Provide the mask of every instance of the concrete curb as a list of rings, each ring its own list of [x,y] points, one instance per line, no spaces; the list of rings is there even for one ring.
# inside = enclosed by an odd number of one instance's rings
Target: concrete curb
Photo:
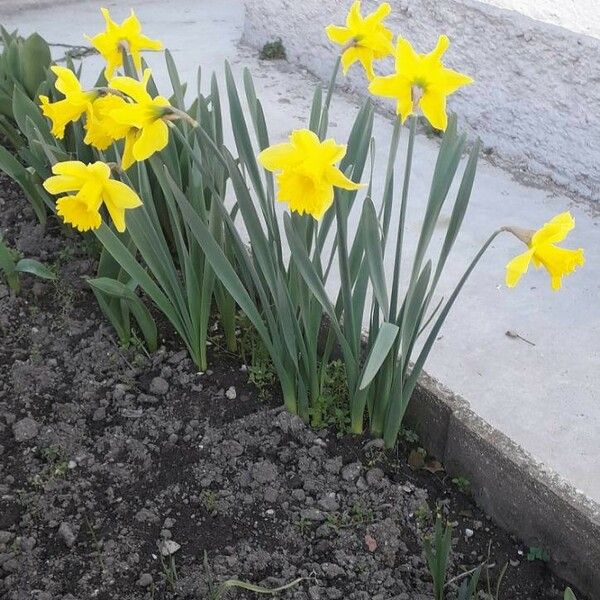
[[[553,571],[594,598],[598,598],[600,582],[600,507],[553,473],[546,470],[506,436],[488,424],[471,410],[465,400],[426,374],[421,377],[409,406],[406,417],[408,425],[418,433],[425,448],[443,462],[449,475],[466,476],[470,481],[475,500],[495,522],[530,545],[544,548],[550,555],[550,565]]]
[[[559,188],[572,195],[597,202],[600,195],[600,116],[598,111],[581,109],[600,105],[600,86],[593,84],[600,79],[600,64],[596,59],[600,51],[600,39],[581,34],[476,0],[390,0],[393,10],[387,20],[390,29],[408,38],[422,53],[434,47],[438,33],[446,33],[452,42],[446,56],[447,65],[474,76],[476,84],[460,91],[451,98],[450,107],[460,116],[462,129],[471,137],[480,136],[490,160],[522,180],[538,185]],[[343,23],[351,1],[329,0],[246,0],[245,42],[256,47],[281,37],[289,61],[305,67],[327,82],[340,47],[328,42],[323,27],[330,23]],[[367,95],[365,78],[359,66],[354,66],[341,81],[344,88],[363,96]],[[371,12],[380,0],[363,0],[363,13]],[[381,73],[392,73],[392,60],[376,65]],[[377,103],[391,114],[393,102],[378,99]]]

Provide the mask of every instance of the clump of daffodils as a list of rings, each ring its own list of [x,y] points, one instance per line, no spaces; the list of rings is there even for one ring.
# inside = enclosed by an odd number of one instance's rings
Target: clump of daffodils
[[[116,171],[124,171],[138,161],[144,161],[167,146],[169,139],[168,121],[184,118],[197,125],[188,115],[172,107],[164,96],[151,96],[147,88],[152,75],[150,69],[144,70],[141,80],[128,76],[114,74],[124,64],[124,55],[129,54],[138,73],[142,67],[141,52],[145,50],[162,50],[162,43],[142,35],[140,22],[133,12],[119,25],[111,19],[109,11],[103,8],[102,13],[106,22],[106,30],[88,39],[106,61],[105,76],[108,82],[107,87],[84,90],[75,74],[69,68],[53,66],[52,70],[56,76],[55,89],[65,97],[52,103],[47,96],[40,96],[42,113],[52,122],[52,134],[59,139],[63,138],[68,124],[84,118],[85,143],[103,151],[115,143],[123,141],[122,160]],[[102,204],[106,207],[118,231],[125,231],[124,211],[142,205],[139,197],[123,183],[110,179],[111,167],[101,162],[96,162],[90,165],[71,161],[54,165],[54,175],[43,184],[50,193],[78,192],[57,200],[57,213],[65,221],[82,232],[98,228],[102,222],[100,211]]]
[[[368,89],[374,95],[396,100],[396,113],[403,124],[410,115],[422,114],[434,128],[445,131],[448,125],[447,98],[458,90],[474,81],[470,76],[446,67],[441,60],[451,43],[446,35],[440,35],[434,49],[426,54],[418,54],[407,39],[398,35],[394,50],[392,31],[383,22],[392,9],[386,1],[366,17],[361,14],[361,0],[355,0],[347,14],[345,26],[328,25],[325,30],[329,39],[342,47],[340,58],[344,75],[356,61],[361,64],[370,83]],[[307,130],[294,130],[288,143],[276,144],[262,151],[257,158],[265,169],[276,172],[278,185],[277,199],[288,204],[291,211],[310,214],[319,221],[333,203],[334,187],[350,190],[357,190],[361,185],[351,181],[334,165],[345,155],[345,148],[331,139],[320,141],[316,134]],[[552,290],[561,289],[563,277],[585,263],[583,249],[571,250],[556,246],[574,227],[574,218],[567,212],[558,215],[536,232],[514,227],[505,227],[501,230],[511,232],[528,246],[528,250],[507,264],[506,283],[508,287],[514,287],[532,262],[536,268],[544,266],[550,275]],[[395,73],[377,76],[374,71],[373,62],[394,55]]]

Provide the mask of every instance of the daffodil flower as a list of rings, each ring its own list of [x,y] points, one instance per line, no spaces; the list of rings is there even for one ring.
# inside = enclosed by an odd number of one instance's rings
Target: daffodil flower
[[[127,105],[127,101],[122,97],[109,93],[101,96],[92,102],[91,109],[88,111],[85,125],[86,133],[84,143],[91,145],[100,150],[105,150],[115,141],[125,138],[130,128],[128,125],[124,125],[116,121],[110,116],[112,111]]]
[[[141,31],[141,25],[132,9],[130,15],[120,25],[113,21],[107,8],[100,8],[106,23],[106,30],[92,37],[86,36],[94,48],[99,52],[106,62],[105,77],[108,81],[114,75],[115,71],[123,65],[123,51],[127,51],[131,56],[136,69],[141,73],[142,67],[141,51],[159,51],[164,48],[160,41],[151,39],[143,35]]]
[[[370,83],[369,90],[372,94],[397,99],[397,114],[401,116],[403,122],[419,108],[430,123],[436,129],[445,130],[447,126],[446,98],[463,86],[474,82],[471,77],[445,67],[442,63],[442,56],[449,47],[449,40],[447,36],[441,35],[434,50],[424,55],[416,53],[408,40],[402,38],[398,39],[395,55],[395,73],[389,76],[377,77]]]
[[[393,54],[394,48],[392,41],[393,33],[383,25],[383,20],[390,14],[391,8],[387,2],[380,5],[375,11],[364,17],[361,14],[361,0],[355,0],[346,18],[346,26],[330,25],[326,27],[326,33],[330,40],[344,47],[341,58],[344,75],[348,72],[349,68],[357,61],[361,63],[369,80],[374,78],[373,62]]]
[[[277,200],[288,204],[290,209],[301,214],[308,213],[319,221],[334,201],[334,187],[350,190],[356,190],[363,186],[348,179],[335,165],[346,154],[346,146],[337,144],[332,138],[321,142],[315,133],[306,129],[292,131],[288,143],[276,144],[262,151],[258,157],[260,164],[269,171],[280,171],[277,176],[278,187]]]
[[[53,65],[51,69],[57,78],[55,84],[56,89],[64,95],[65,99],[52,103],[47,96],[40,95],[42,114],[52,121],[52,134],[59,139],[64,138],[65,128],[68,123],[77,121],[82,115],[90,110],[92,102],[99,96],[99,91],[95,90],[89,91],[84,91],[74,73],[68,68]]]
[[[136,192],[123,183],[111,179],[111,171],[110,166],[100,161],[88,164],[78,161],[66,161],[55,164],[52,168],[53,175],[44,181],[44,187],[50,194],[69,194],[58,199],[56,203],[57,214],[62,217],[64,221],[82,232],[99,228],[102,222],[100,208],[104,202],[118,232],[124,232],[126,228],[125,219],[125,210],[141,206],[142,202]]]
[[[125,145],[122,162],[122,168],[127,169],[136,161],[143,161],[164,148],[168,143],[169,133],[165,117],[173,117],[174,110],[170,105],[168,100],[162,96],[151,97],[146,88],[152,72],[148,68],[144,72],[142,82],[128,77],[115,77],[109,82],[109,87],[125,94],[135,102],[127,103],[108,112],[110,118],[116,123],[128,128],[125,138]]]
[[[548,272],[551,278],[551,288],[556,291],[562,288],[562,277],[571,273],[578,267],[584,265],[585,261],[583,249],[573,250],[559,247],[554,244],[564,240],[569,232],[574,228],[575,222],[570,212],[565,212],[556,216],[537,231],[527,230],[516,227],[506,227],[502,229],[512,233],[528,246],[528,250],[511,260],[507,265],[506,278],[506,286],[513,288],[527,271],[531,261],[536,268],[544,267]]]

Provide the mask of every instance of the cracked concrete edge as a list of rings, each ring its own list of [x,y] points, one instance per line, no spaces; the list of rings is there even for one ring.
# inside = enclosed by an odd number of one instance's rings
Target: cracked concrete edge
[[[470,481],[474,499],[498,525],[522,539],[526,544],[543,548],[550,553],[550,565],[553,571],[593,598],[597,598],[600,585],[600,506],[570,485],[555,473],[546,469],[504,434],[492,427],[470,409],[468,402],[425,373],[420,379],[407,410],[406,423],[419,434],[423,446],[444,464],[448,475],[467,477]]]

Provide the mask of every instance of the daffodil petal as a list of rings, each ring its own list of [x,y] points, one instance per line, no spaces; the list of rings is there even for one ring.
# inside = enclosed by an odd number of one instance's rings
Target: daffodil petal
[[[542,244],[553,244],[563,241],[571,230],[575,227],[575,221],[570,212],[567,211],[559,214],[541,227],[532,237],[532,245],[536,246]]]
[[[345,45],[353,39],[353,35],[352,31],[345,27],[333,25],[329,25],[325,28],[326,34],[331,41],[337,44],[341,45]]]
[[[356,183],[352,181],[343,174],[341,170],[335,167],[331,167],[328,171],[327,176],[327,180],[331,185],[347,190],[357,190],[365,186],[360,183]]]
[[[144,126],[138,138],[133,146],[133,156],[136,161],[144,161],[155,153],[165,148],[169,142],[168,128],[167,124],[161,119],[157,119],[154,123]]]
[[[348,28],[353,29],[360,27],[362,21],[361,10],[361,4],[360,0],[355,0],[350,9],[347,16],[346,23]]]
[[[125,141],[122,159],[121,162],[121,167],[124,171],[128,169],[136,162],[133,153],[133,148],[140,134],[138,130],[134,129],[130,129],[125,138]]]
[[[133,209],[142,205],[142,201],[136,192],[123,182],[114,180],[110,180],[105,183],[103,200],[108,204],[109,202],[116,207],[124,209]]]
[[[280,143],[269,147],[260,152],[257,158],[260,164],[268,171],[276,171],[285,168],[294,162],[297,153],[294,147],[291,143]]]
[[[512,259],[506,266],[506,285],[511,288],[516,286],[520,279],[527,271],[533,255],[533,250],[530,249]]]
[[[63,161],[53,165],[52,170],[53,174],[58,175],[67,175],[80,178],[85,179],[87,175],[87,165],[80,161]]]
[[[81,179],[75,177],[62,175],[48,177],[43,183],[44,189],[50,193],[56,195],[79,190],[81,187],[82,183]]]
[[[429,91],[426,91],[420,100],[419,105],[424,115],[433,127],[439,130],[445,131],[448,121],[446,110],[446,99],[444,95]]]

